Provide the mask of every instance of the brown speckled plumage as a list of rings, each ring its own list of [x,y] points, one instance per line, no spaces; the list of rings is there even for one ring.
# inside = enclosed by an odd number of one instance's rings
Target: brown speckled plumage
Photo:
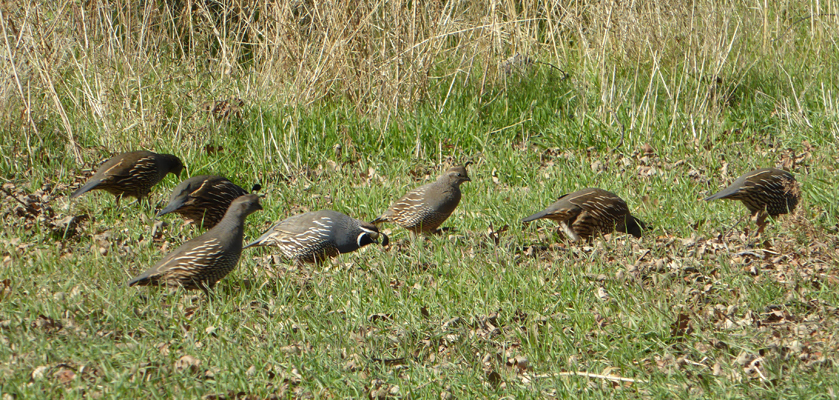
[[[635,237],[641,237],[642,231],[646,226],[639,220],[632,216],[625,201],[615,194],[598,188],[586,188],[560,197],[557,201],[544,210],[525,218],[521,222],[528,222],[538,219],[546,218],[559,222],[563,230],[570,240],[591,239],[594,235],[610,233],[615,230],[633,235]]]
[[[129,282],[128,286],[141,285],[157,285],[182,286],[187,289],[208,289],[234,269],[241,255],[243,240],[244,221],[249,214],[262,209],[257,195],[250,194],[239,197],[232,202],[223,219],[213,228],[204,234],[185,243],[170,253],[154,266]]]
[[[383,222],[392,222],[406,229],[416,233],[434,231],[454,212],[461,199],[460,185],[465,182],[471,181],[464,166],[456,166],[449,169],[434,182],[419,187],[410,191],[401,198],[392,204],[390,208],[371,223],[377,224]]]
[[[81,187],[71,194],[72,199],[92,190],[103,190],[117,196],[117,203],[121,197],[130,196],[141,199],[147,196],[153,186],[160,182],[169,172],[179,176],[183,168],[181,160],[175,156],[167,154],[159,154],[147,151],[134,151],[120,154],[111,158],[101,165],[92,177]]]
[[[762,231],[766,224],[765,219],[769,216],[773,217],[794,211],[800,199],[800,188],[794,176],[788,172],[773,168],[764,168],[749,172],[741,176],[726,188],[705,199],[707,201],[719,199],[740,200],[747,208],[753,216],[757,215],[758,232]]]
[[[203,221],[203,227],[209,229],[215,226],[223,217],[232,201],[241,196],[246,195],[247,191],[221,176],[201,175],[184,180],[172,192],[168,205],[158,213],[158,217],[173,212],[177,213],[201,226]]]

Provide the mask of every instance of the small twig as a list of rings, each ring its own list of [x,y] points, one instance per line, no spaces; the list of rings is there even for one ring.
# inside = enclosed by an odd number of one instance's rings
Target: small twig
[[[728,234],[732,232],[734,228],[738,225],[743,221],[744,217],[741,217],[741,218],[737,220],[737,222],[729,228],[723,230],[723,238],[725,238]]]
[[[534,375],[533,378],[545,378],[561,376],[579,376],[597,379],[607,380],[617,382],[642,383],[647,383],[647,380],[628,378],[618,376],[597,374],[579,371],[570,371],[568,372],[561,372],[552,374]]]
[[[760,367],[761,366],[755,364],[762,361],[764,357],[761,357],[752,362],[753,363],[751,364],[756,366],[754,366],[755,371],[757,372],[759,376],[764,382],[768,382],[768,380],[765,375],[761,372]]]
[[[709,367],[701,362],[707,359],[707,357],[705,357],[702,359],[698,362],[690,360],[686,358],[684,358],[684,361],[688,364],[694,365],[695,366],[699,366],[707,368]]]
[[[381,363],[388,366],[397,365],[402,365],[407,363],[407,359],[405,357],[391,358],[382,358],[371,356],[370,355],[369,359],[374,362]]]
[[[765,249],[754,249],[753,251],[751,250],[746,250],[733,254],[736,256],[748,255],[763,259],[764,259],[766,258],[766,254],[778,255],[779,253],[771,250]],[[755,252],[758,251],[765,253],[762,255],[760,255]]]
[[[833,17],[837,16],[837,14],[831,13],[825,13],[823,14],[813,14],[803,17],[802,17],[795,21],[791,23],[789,27],[780,35],[777,38],[773,39],[773,42],[778,40],[786,36],[789,31],[793,28],[799,23],[806,20],[816,17],[832,16]]]
[[[535,60],[533,60],[533,63],[542,64],[547,65],[555,69],[560,72],[563,76],[559,80],[564,80],[571,76],[565,71],[559,68],[552,64],[546,62]]]
[[[487,135],[492,135],[499,132],[510,129],[527,122],[532,121],[532,118],[526,118],[528,119],[521,120],[511,125],[494,130],[487,133]]]
[[[26,210],[31,210],[32,208],[31,206],[26,204],[19,199],[12,193],[7,189],[5,188],[0,187],[0,191],[1,190],[6,193],[9,197],[11,197],[16,201],[22,205]]]
[[[765,257],[765,256],[760,255],[752,251],[743,251],[733,254],[736,256],[740,256],[747,255],[762,259],[766,258]]]
[[[650,249],[648,249],[636,260],[635,264],[637,264],[645,257],[651,253]]]
[[[615,111],[611,111],[620,128],[621,136],[620,141],[616,147],[612,149],[612,151],[616,151],[623,146],[625,138],[625,129],[624,125],[618,117],[618,116]]]

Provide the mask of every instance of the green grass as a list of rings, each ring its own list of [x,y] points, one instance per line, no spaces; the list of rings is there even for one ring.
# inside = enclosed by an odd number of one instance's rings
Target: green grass
[[[149,240],[154,211],[144,203],[115,206],[110,196],[98,191],[68,204],[72,169],[49,175],[48,163],[33,173],[37,180],[59,183],[50,204],[57,214],[88,214],[77,235],[64,239],[51,234],[43,221],[7,216],[3,249],[12,292],[0,302],[4,338],[2,391],[21,397],[132,397],[142,393],[155,397],[192,397],[211,393],[327,397],[366,397],[379,386],[413,398],[437,397],[444,390],[456,397],[806,397],[836,386],[836,275],[835,186],[828,171],[835,171],[836,144],[827,143],[812,150],[809,165],[794,170],[808,194],[794,217],[784,217],[767,229],[762,245],[789,259],[769,263],[733,255],[744,249],[743,222],[721,240],[715,239],[746,211],[739,203],[699,201],[746,169],[775,164],[787,146],[801,153],[803,140],[821,144],[817,129],[789,134],[792,129],[775,120],[758,130],[726,135],[721,130],[750,121],[734,120],[709,129],[701,146],[685,136],[633,135],[614,151],[620,133],[588,117],[547,112],[568,100],[561,90],[549,93],[538,89],[553,78],[535,74],[508,95],[483,105],[465,90],[440,113],[425,106],[400,115],[400,128],[381,130],[342,105],[325,104],[310,111],[247,106],[242,121],[218,124],[199,119],[209,138],[183,150],[160,137],[155,148],[183,156],[189,174],[220,173],[246,186],[258,181],[265,187],[265,210],[248,218],[248,239],[292,213],[329,207],[370,220],[407,189],[437,176],[439,160],[474,160],[459,209],[446,225],[456,230],[446,235],[414,238],[394,227],[389,251],[373,246],[340,257],[335,265],[299,267],[265,264],[270,250],[246,251],[236,270],[210,295],[124,286],[126,281],[163,257],[162,240],[171,248],[198,233],[171,215],[160,239]],[[550,245],[561,240],[553,223],[542,221],[521,229],[520,219],[552,202],[558,195],[587,186],[604,187],[625,197],[634,213],[654,227],[641,241],[612,236],[593,245]],[[553,376],[566,370],[610,374],[639,380],[632,385],[581,377]],[[151,205],[159,209],[176,180],[171,177],[155,188]],[[761,376],[736,362],[741,353],[763,357]],[[195,371],[176,371],[175,364],[185,354],[201,361]],[[690,332],[680,335],[671,328],[680,313],[690,317]],[[517,355],[528,358],[526,377],[507,362]],[[486,236],[489,228],[510,225],[497,244]],[[641,144],[648,142],[656,149],[656,156],[642,162]],[[63,384],[55,374],[64,369],[74,370],[75,378]],[[767,315],[769,305],[789,314],[775,322]],[[525,246],[547,243],[550,249],[530,254]],[[638,175],[643,163],[657,169],[653,176]],[[38,186],[18,176],[14,179],[30,192]],[[219,154],[202,151],[208,143],[225,148]],[[335,161],[334,143],[343,143],[343,157]],[[717,176],[723,161],[729,162],[726,179]],[[688,175],[693,168],[708,178],[694,181]],[[38,366],[47,366],[41,379],[31,378]],[[599,300],[598,287],[609,293],[610,300]],[[525,111],[536,98],[543,109]],[[696,245],[684,245],[682,239],[697,236]],[[756,275],[750,274],[746,262],[757,263]],[[490,383],[490,372],[500,373],[500,382]],[[366,180],[371,167],[381,179]],[[661,117],[661,131],[673,122]],[[374,360],[397,359],[393,366]],[[598,160],[607,170],[591,169]],[[107,243],[96,237],[110,231]],[[462,322],[444,328],[453,317]],[[726,328],[725,317],[737,322]],[[762,149],[780,149],[764,156]]]
[[[720,67],[722,98],[706,96],[715,80],[686,72],[680,58],[662,67],[646,59],[631,64],[607,59],[605,68],[573,50],[567,65],[569,79],[540,63],[528,73],[481,86],[480,80],[434,79],[422,101],[388,112],[369,110],[337,93],[304,107],[277,101],[246,74],[219,76],[173,59],[133,80],[101,82],[113,102],[106,117],[98,117],[85,101],[81,70],[60,93],[86,165],[77,164],[67,146],[61,120],[53,113],[37,120],[40,134],[25,142],[22,129],[0,127],[12,140],[1,143],[0,172],[17,198],[36,193],[39,212],[16,214],[19,203],[8,196],[2,204],[3,228],[0,238],[0,281],[7,278],[11,288],[0,299],[0,392],[16,398],[193,398],[217,393],[217,398],[269,397],[361,398],[390,392],[412,398],[563,398],[834,398],[837,379],[839,286],[836,112],[836,46],[813,50],[803,42],[795,54],[748,55]],[[246,240],[257,237],[274,222],[303,211],[330,208],[371,221],[405,191],[435,178],[449,163],[473,161],[460,207],[444,225],[454,230],[441,235],[414,237],[391,225],[392,247],[369,246],[326,265],[298,267],[270,262],[271,249],[246,250],[236,270],[219,283],[212,294],[128,287],[124,284],[199,231],[169,214],[161,235],[152,238],[154,216],[178,181],[171,175],[155,188],[148,204],[125,202],[118,208],[109,194],[94,191],[71,203],[67,196],[80,184],[83,172],[116,152],[142,148],[176,154],[186,162],[185,177],[208,173],[221,174],[244,187],[261,182],[264,210],[247,218]],[[588,245],[566,243],[549,220],[523,226],[519,221],[568,192],[591,186],[607,189],[626,199],[633,213],[652,227],[640,241],[613,234]],[[782,164],[798,156],[792,168],[805,194],[795,214],[778,218],[755,242],[753,221],[735,222],[747,212],[740,203],[701,200],[748,170]],[[205,101],[235,96],[246,100],[241,119],[215,121],[199,110]],[[67,215],[87,216],[67,238],[52,225]],[[635,379],[633,383],[562,374],[573,371]],[[194,368],[178,369],[184,355],[201,362]],[[528,360],[525,370],[511,364],[516,356]],[[489,234],[507,225],[497,243]],[[656,149],[651,157],[644,154],[645,143]],[[690,327],[676,326],[681,314]],[[551,59],[545,49],[534,58]]]

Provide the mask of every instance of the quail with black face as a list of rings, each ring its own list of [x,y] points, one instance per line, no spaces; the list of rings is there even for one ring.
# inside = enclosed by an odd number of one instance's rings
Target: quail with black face
[[[378,243],[380,236],[384,247],[388,244],[388,237],[380,232],[375,225],[350,217],[345,214],[331,210],[314,211],[293,216],[277,223],[260,237],[245,247],[270,246],[279,248],[284,257],[297,263],[307,263],[321,262],[327,258],[355,251],[371,243]]]

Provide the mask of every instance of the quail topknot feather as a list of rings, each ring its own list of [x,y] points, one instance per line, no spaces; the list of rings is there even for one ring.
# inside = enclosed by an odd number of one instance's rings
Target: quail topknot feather
[[[177,213],[201,226],[203,221],[203,227],[209,229],[213,227],[222,219],[233,200],[248,193],[246,190],[236,185],[224,177],[209,175],[201,175],[184,180],[172,192],[168,205],[156,215],[160,216],[173,212]]]
[[[307,262],[321,262],[328,257],[334,257],[340,254],[352,252],[368,244],[376,243],[381,235],[383,247],[388,244],[388,237],[380,233],[375,225],[352,218],[342,213],[331,210],[314,211],[293,216],[277,223],[260,237],[245,247],[264,246],[274,246],[279,248],[285,258],[289,259],[299,264]]]
[[[179,158],[173,155],[165,154],[159,154],[147,151],[134,151],[116,155],[102,164],[91,178],[81,187],[71,194],[72,199],[92,190],[104,190],[116,196],[118,205],[120,197],[129,196],[141,199],[147,196],[153,186],[159,182],[169,173],[179,176],[183,168],[183,164]]]
[[[776,216],[793,212],[800,199],[800,187],[792,174],[783,170],[772,168],[762,168],[742,175],[726,188],[705,199],[707,201],[721,199],[740,200],[748,209],[753,216],[757,215],[758,234],[765,228],[767,216]]]
[[[563,230],[571,241],[577,242],[581,239],[589,239],[598,233],[603,234],[610,233],[614,230],[624,233],[628,233],[637,238],[641,237],[642,229],[646,229],[646,225],[631,214],[625,201],[614,193],[598,188],[587,188],[569,194],[565,194],[547,208],[522,220],[522,222],[528,222],[538,219],[546,218],[559,222]]]
[[[461,199],[460,184],[471,181],[466,170],[465,166],[454,166],[438,177],[436,181],[419,187],[410,191],[390,206],[391,207],[371,223],[376,224],[383,222],[392,222],[406,229],[416,233],[431,232],[437,229],[454,211]]]
[[[262,209],[257,195],[249,194],[237,198],[233,201],[221,221],[213,228],[204,234],[188,241],[170,253],[157,264],[129,282],[128,286],[141,285],[157,285],[182,286],[187,289],[208,289],[234,269],[241,255],[243,240],[244,221],[249,214]]]

